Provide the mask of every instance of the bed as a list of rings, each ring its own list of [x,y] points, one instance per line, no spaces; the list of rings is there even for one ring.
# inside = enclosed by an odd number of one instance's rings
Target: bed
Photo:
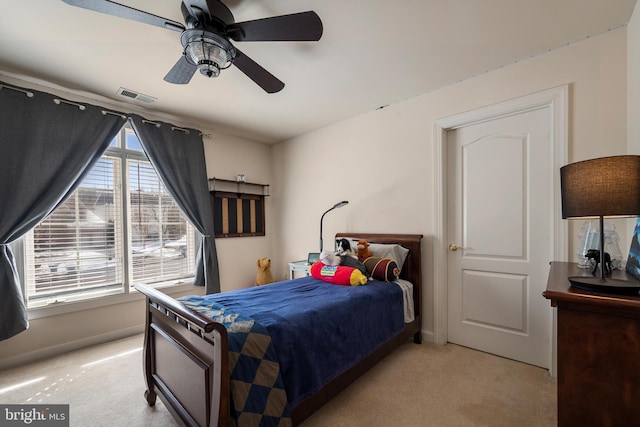
[[[141,285],[135,287],[146,296],[146,318],[144,346],[145,397],[149,406],[153,406],[159,396],[179,424],[191,426],[298,425],[397,347],[409,341],[421,344],[421,235],[400,234],[338,233],[335,238],[362,239],[381,245],[398,245],[409,250],[399,275],[403,284],[409,283],[409,301],[399,285],[374,280],[363,286],[338,286],[309,277],[201,297],[196,296],[174,299],[157,290]],[[309,301],[320,303],[334,294],[330,316],[319,317],[328,307],[317,308]],[[346,308],[334,300],[343,302],[361,296],[369,299]],[[275,301],[273,309],[265,309],[262,299]],[[406,315],[407,301],[411,304],[413,319]],[[238,409],[241,398],[248,411]],[[241,368],[240,359],[253,361]],[[387,300],[389,305],[377,306],[382,301]],[[303,300],[292,300],[299,293]],[[381,310],[390,310],[383,316],[379,315]],[[301,316],[299,307],[304,307],[305,314]],[[256,348],[260,348],[260,356],[255,356]]]

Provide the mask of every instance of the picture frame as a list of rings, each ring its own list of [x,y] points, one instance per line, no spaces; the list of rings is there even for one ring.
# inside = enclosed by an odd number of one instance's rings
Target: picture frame
[[[214,223],[215,238],[244,237],[265,236],[265,196],[252,194],[234,193],[216,191],[210,192]]]
[[[636,279],[640,280],[640,218],[636,220],[636,223],[631,241],[628,258],[627,260],[625,269],[628,274],[632,275]]]

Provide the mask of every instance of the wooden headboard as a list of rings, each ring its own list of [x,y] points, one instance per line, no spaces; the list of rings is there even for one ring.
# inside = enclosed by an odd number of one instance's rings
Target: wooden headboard
[[[345,238],[350,240],[357,239],[364,239],[369,243],[392,244],[398,244],[410,250],[401,272],[400,278],[410,281],[414,286],[414,307],[416,316],[421,315],[422,282],[421,255],[421,241],[423,236],[420,234],[388,234],[366,233],[337,233],[335,239]]]

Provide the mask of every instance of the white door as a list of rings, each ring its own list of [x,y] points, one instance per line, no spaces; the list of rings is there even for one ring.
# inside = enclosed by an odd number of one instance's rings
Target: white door
[[[550,108],[543,107],[461,127],[447,132],[446,140],[447,158],[447,237],[450,244],[447,261],[448,275],[447,338],[450,342],[547,368],[550,362],[551,328],[550,304],[541,296],[546,287],[549,263],[553,258],[553,170]]]

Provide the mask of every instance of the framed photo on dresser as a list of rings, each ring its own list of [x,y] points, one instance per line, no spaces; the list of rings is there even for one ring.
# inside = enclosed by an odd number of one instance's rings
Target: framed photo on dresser
[[[640,280],[640,218],[637,219],[632,238],[628,258],[626,264],[626,271],[630,274],[636,279]]]

